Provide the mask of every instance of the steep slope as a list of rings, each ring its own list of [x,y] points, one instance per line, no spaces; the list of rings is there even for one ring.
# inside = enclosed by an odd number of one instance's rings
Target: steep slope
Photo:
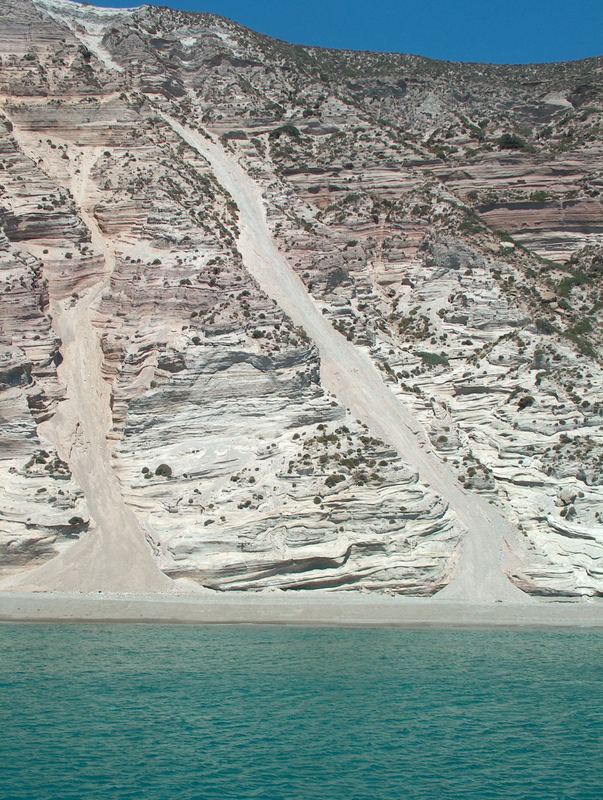
[[[97,149],[88,148],[72,163],[76,164],[71,185],[71,193],[82,221],[87,229],[91,246],[102,255],[103,267],[97,283],[88,288],[82,296],[52,300],[50,307],[54,328],[61,341],[61,362],[57,376],[65,387],[65,398],[53,416],[38,427],[39,436],[52,442],[71,470],[86,499],[89,512],[96,524],[95,535],[83,537],[69,550],[25,576],[26,585],[38,588],[80,592],[98,586],[111,591],[161,591],[169,586],[170,581],[158,568],[134,514],[124,502],[116,476],[111,468],[107,434],[111,426],[110,387],[102,378],[102,353],[91,319],[92,310],[114,267],[114,256],[110,244],[102,234],[94,217],[87,209],[89,174],[100,153]]]
[[[601,324],[603,61],[523,67],[445,64],[408,56],[326,51],[276,42],[221,18],[147,7],[131,10],[98,9],[60,0],[10,0],[0,20],[0,91],[3,95],[1,222],[4,231],[3,394],[7,503],[0,527],[1,563],[14,581],[41,587],[162,591],[174,588],[167,576],[218,589],[356,588],[467,599],[522,599],[524,591],[549,594],[603,593]],[[67,491],[49,504],[40,499],[54,492],[53,452]],[[15,290],[27,305],[10,304]]]
[[[488,600],[520,596],[505,577],[504,558],[509,543],[504,538],[516,539],[514,531],[483,499],[463,491],[448,468],[432,451],[425,436],[403,403],[397,402],[369,358],[329,324],[299,278],[276,248],[267,225],[263,202],[257,185],[220,145],[188,129],[166,116],[166,120],[181,137],[208,159],[217,178],[238,205],[241,232],[238,242],[244,263],[260,285],[298,325],[302,327],[316,344],[320,355],[322,384],[372,430],[391,444],[419,470],[419,474],[451,507],[466,530],[466,538],[451,593],[466,600],[471,597]]]

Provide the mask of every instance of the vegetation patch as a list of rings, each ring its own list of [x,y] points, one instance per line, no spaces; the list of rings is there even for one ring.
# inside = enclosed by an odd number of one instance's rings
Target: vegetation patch
[[[445,354],[439,354],[431,352],[420,351],[416,354],[422,359],[423,363],[433,366],[443,365],[445,366],[449,365],[449,360]]]

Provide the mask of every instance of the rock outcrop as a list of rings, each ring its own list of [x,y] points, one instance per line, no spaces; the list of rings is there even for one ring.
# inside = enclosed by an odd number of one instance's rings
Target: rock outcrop
[[[133,10],[100,9],[60,0],[8,0],[0,12],[0,466],[3,490],[0,518],[0,567],[10,585],[86,590],[159,591],[198,585],[220,590],[328,588],[489,599],[536,594],[603,595],[601,292],[603,269],[603,60],[521,67],[451,64],[408,56],[327,51],[277,42],[216,16],[145,7]]]

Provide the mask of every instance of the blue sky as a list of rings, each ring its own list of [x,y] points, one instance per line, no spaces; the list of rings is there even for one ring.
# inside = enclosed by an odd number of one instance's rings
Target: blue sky
[[[332,47],[414,53],[442,59],[504,63],[518,63],[569,60],[603,54],[603,0],[371,0],[198,0],[165,0],[155,4],[196,11],[210,11],[230,18],[261,32],[295,43]],[[139,4],[134,0],[96,0],[95,5],[126,7]]]

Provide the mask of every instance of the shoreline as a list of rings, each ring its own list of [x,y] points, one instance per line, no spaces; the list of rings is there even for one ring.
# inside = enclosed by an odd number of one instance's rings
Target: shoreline
[[[28,592],[0,592],[0,623],[106,623],[280,625],[323,627],[478,628],[559,628],[603,629],[603,599],[535,599],[522,603],[477,603],[421,598],[376,596],[360,593],[296,592],[292,594],[278,591],[261,593],[216,593],[208,590],[194,595],[152,595],[84,594]]]

